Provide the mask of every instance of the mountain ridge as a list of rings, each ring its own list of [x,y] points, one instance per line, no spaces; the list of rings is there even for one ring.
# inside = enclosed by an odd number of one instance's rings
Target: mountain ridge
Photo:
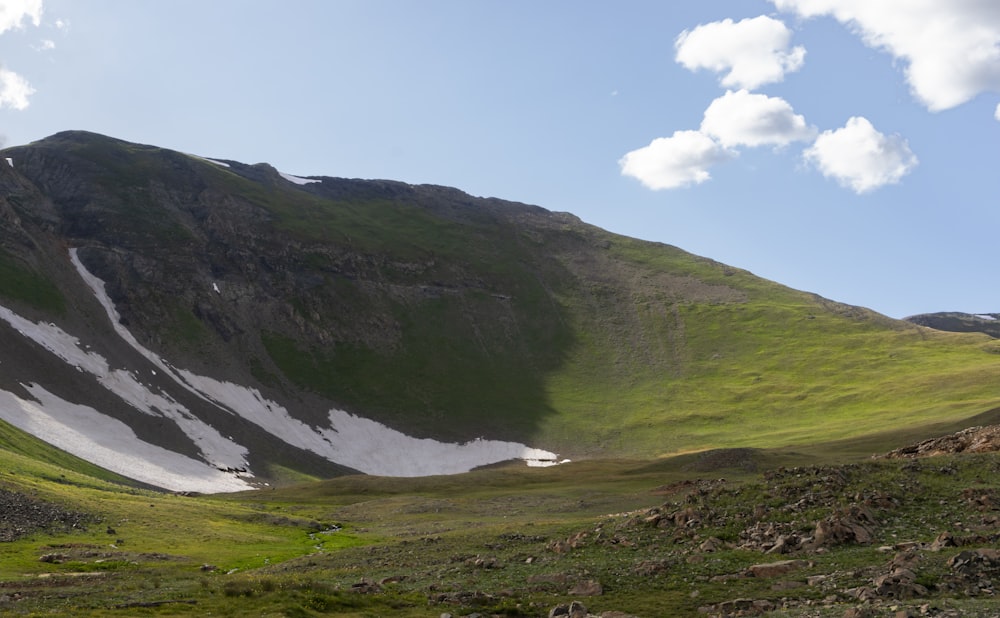
[[[562,213],[432,185],[284,174],[270,166],[194,156],[84,132],[68,132],[2,151],[14,167],[0,165],[0,304],[38,325],[50,322],[97,349],[121,371],[143,366],[142,375],[212,431],[235,438],[248,450],[248,466],[261,479],[277,480],[279,469],[322,478],[353,469],[294,442],[306,434],[327,435],[333,409],[421,439],[468,445],[479,439],[520,443],[567,457],[650,456],[697,448],[796,444],[823,435],[838,439],[863,434],[907,418],[925,423],[971,415],[997,406],[1000,396],[983,377],[994,373],[992,344],[968,335],[945,335],[757,278],[750,273],[666,245],[617,236]],[[199,452],[170,419],[140,414],[93,385],[93,376],[67,374],[64,364],[8,328],[0,333],[8,351],[0,359],[0,389],[37,403],[28,385],[45,385],[64,399],[107,412],[152,442],[198,458]],[[253,406],[286,411],[298,438],[276,439],[274,433],[179,387],[122,339],[123,331],[179,372],[241,387]],[[99,280],[117,317],[111,319],[81,276],[85,272]]]

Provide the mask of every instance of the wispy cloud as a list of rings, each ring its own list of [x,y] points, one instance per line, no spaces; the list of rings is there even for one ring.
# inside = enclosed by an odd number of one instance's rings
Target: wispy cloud
[[[753,89],[765,84],[783,81],[785,73],[796,71],[803,66],[806,48],[799,46],[790,49],[791,32],[782,21],[764,15],[735,22],[731,19],[700,25],[693,29],[683,31],[675,41],[676,61],[691,71],[704,69],[723,74],[719,81],[723,87]]]
[[[832,178],[859,194],[866,193],[885,185],[897,183],[918,164],[917,158],[910,149],[905,139],[898,135],[888,136],[876,130],[869,120],[863,117],[851,117],[843,128],[823,132],[804,153],[806,161],[815,165],[824,176]]]
[[[634,177],[647,187],[655,190],[677,188],[701,183],[710,179],[709,167],[734,157],[735,153],[727,150],[709,136],[699,131],[675,131],[672,136],[654,139],[649,145],[629,152],[620,159],[619,164],[623,175]]]
[[[777,9],[796,13],[802,17],[831,16],[855,31],[868,46],[885,51],[905,64],[905,75],[914,95],[931,111],[939,111],[957,106],[984,92],[1000,92],[1000,3],[990,0],[771,0]]]
[[[782,98],[751,93],[746,90],[730,91],[713,101],[705,111],[700,131],[716,138],[724,147],[745,146],[754,147],[763,145],[784,146],[793,142],[811,140],[816,134],[816,129],[808,125],[802,115],[795,114],[791,105]]]

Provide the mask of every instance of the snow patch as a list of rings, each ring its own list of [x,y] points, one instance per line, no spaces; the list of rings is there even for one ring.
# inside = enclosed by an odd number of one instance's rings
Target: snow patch
[[[306,184],[322,182],[321,180],[304,178],[284,173],[279,171],[279,175],[286,180],[293,183],[297,185],[306,185]]]
[[[984,320],[995,320],[997,319],[994,315],[984,314],[974,314],[974,317]]]
[[[173,491],[195,491],[207,493],[243,491],[255,488],[236,474],[224,472],[206,464],[141,440],[126,424],[105,415],[90,407],[74,404],[58,397],[37,384],[23,385],[36,401],[23,399],[9,392],[0,390],[0,413],[7,422],[69,453],[123,476]]]
[[[5,160],[10,167],[12,168],[14,167],[14,163],[13,158],[6,157]]]
[[[224,162],[188,153],[188,156],[226,168],[230,168],[231,166]]]
[[[321,432],[331,443],[339,456],[345,458],[350,466],[369,474],[407,477],[461,473],[485,464],[518,459],[532,461],[557,463],[557,456],[552,453],[513,442],[478,439],[464,444],[445,443],[430,439],[418,439],[399,432],[377,422],[334,409],[329,412],[331,427]]]
[[[99,384],[116,395],[136,410],[150,416],[160,416],[172,420],[199,449],[206,461],[217,467],[239,469],[246,469],[248,449],[224,437],[216,430],[195,416],[185,407],[165,393],[156,393],[140,382],[136,375],[124,369],[112,369],[104,358],[98,354],[81,349],[79,340],[53,324],[35,323],[20,316],[0,305],[0,318],[24,336],[33,341],[79,371],[92,375]]]
[[[213,291],[217,293],[217,294],[221,294],[220,288],[216,282],[213,282],[212,287],[213,287]]]
[[[133,371],[112,368],[104,357],[81,346],[79,340],[53,324],[33,323],[0,305],[0,318],[71,366],[94,376],[98,382],[141,413],[169,418],[199,447],[207,464],[141,441],[128,426],[93,409],[60,399],[39,386],[26,387],[39,404],[0,390],[0,417],[61,448],[121,474],[169,489],[203,491],[235,491],[251,488],[246,482],[223,470],[246,470],[247,449],[215,430],[166,393],[142,384]],[[88,272],[74,248],[70,250],[71,261],[105,310],[118,336],[164,374],[188,391],[225,412],[246,419],[286,443],[319,455],[330,461],[370,474],[405,477],[466,472],[476,467],[502,461],[521,459],[533,466],[560,464],[556,454],[517,443],[479,439],[461,445],[411,437],[377,422],[334,409],[329,411],[329,427],[313,427],[293,417],[284,407],[263,397],[259,391],[174,367],[139,343],[120,321],[120,316],[105,291],[105,283]]]

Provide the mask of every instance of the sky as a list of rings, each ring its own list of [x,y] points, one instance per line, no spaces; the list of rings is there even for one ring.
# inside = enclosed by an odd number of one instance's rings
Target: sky
[[[170,0],[0,0],[0,141],[11,147],[77,128],[208,157],[270,163],[287,174],[386,179],[453,186],[474,195],[498,197],[567,212],[615,233],[671,244],[786,285],[899,318],[930,311],[1000,312],[996,244],[1000,215],[1000,2],[990,0],[703,0],[698,2],[550,0]]]

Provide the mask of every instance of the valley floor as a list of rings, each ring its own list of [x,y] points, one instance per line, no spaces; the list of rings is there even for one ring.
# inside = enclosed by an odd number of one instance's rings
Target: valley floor
[[[548,616],[554,608],[576,609],[600,616],[995,616],[994,597],[1000,587],[1000,457],[991,453],[865,461],[835,466],[792,466],[753,471],[762,458],[751,450],[660,462],[585,462],[542,470],[502,467],[455,476],[403,479],[352,477],[282,489],[213,497],[182,496],[122,488],[76,475],[24,477],[15,469],[0,478],[8,496],[19,496],[18,512],[45,513],[42,528],[20,528],[6,516],[0,573],[0,609],[13,615],[127,616],[140,615],[287,616]],[[738,467],[709,470],[705,463]]]

